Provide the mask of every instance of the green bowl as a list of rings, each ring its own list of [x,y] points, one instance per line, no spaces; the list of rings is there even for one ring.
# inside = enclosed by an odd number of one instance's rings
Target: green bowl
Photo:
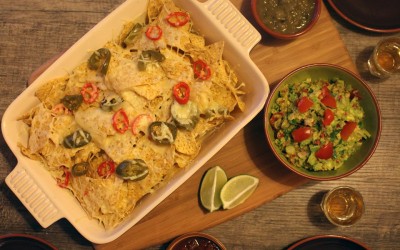
[[[299,68],[291,72],[280,81],[273,89],[266,102],[264,118],[264,127],[268,143],[274,154],[282,164],[292,171],[304,177],[315,180],[333,180],[345,177],[355,172],[365,165],[373,154],[378,144],[381,132],[381,115],[377,100],[373,93],[367,84],[356,75],[350,71],[337,65],[327,64],[310,64]],[[361,97],[360,103],[363,108],[365,113],[364,122],[365,127],[372,136],[362,144],[361,148],[357,151],[337,170],[325,171],[311,171],[306,169],[293,166],[285,157],[280,150],[274,143],[274,132],[269,122],[269,118],[271,113],[271,104],[275,102],[279,91],[284,84],[288,82],[299,82],[307,78],[311,78],[313,80],[339,78],[343,80],[346,84],[350,84],[353,88],[359,90]]]

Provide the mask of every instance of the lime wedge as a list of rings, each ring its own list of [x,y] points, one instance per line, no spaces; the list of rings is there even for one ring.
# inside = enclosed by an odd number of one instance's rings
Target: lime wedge
[[[201,183],[200,192],[200,199],[202,206],[211,212],[219,209],[222,204],[220,197],[220,191],[227,181],[227,177],[226,174],[222,168],[218,166],[209,169],[204,176]]]
[[[244,202],[255,190],[259,183],[259,179],[255,177],[248,175],[239,175],[232,178],[225,184],[221,190],[220,196],[224,209],[230,209]]]

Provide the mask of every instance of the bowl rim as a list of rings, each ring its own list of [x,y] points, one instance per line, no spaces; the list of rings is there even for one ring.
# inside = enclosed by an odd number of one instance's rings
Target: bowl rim
[[[181,235],[172,240],[172,241],[168,246],[166,249],[167,250],[174,250],[174,246],[175,247],[182,241],[189,238],[196,237],[204,238],[209,240],[216,244],[221,250],[226,250],[226,248],[222,243],[222,242],[213,236],[212,235],[201,232],[190,232]]]
[[[360,241],[350,237],[340,235],[328,234],[323,234],[319,235],[316,235],[308,237],[302,239],[297,241],[288,247],[288,250],[295,250],[298,248],[296,247],[301,247],[302,245],[311,243],[316,240],[330,239],[334,239],[338,240],[345,241],[355,244],[363,248],[365,248],[365,250],[369,250],[370,248]]]
[[[319,19],[322,7],[322,0],[314,0],[316,5],[314,10],[313,15],[310,21],[304,29],[298,32],[290,34],[286,34],[274,31],[265,25],[264,23],[259,16],[257,9],[257,2],[260,0],[251,0],[251,8],[253,16],[258,25],[262,28],[263,31],[275,38],[288,40],[289,39],[294,39],[306,33],[312,29]]]
[[[382,127],[382,121],[380,108],[376,97],[371,88],[355,73],[341,66],[335,64],[327,63],[313,63],[311,64],[303,65],[291,71],[285,76],[276,84],[273,87],[265,105],[264,112],[264,132],[269,146],[271,150],[280,163],[284,165],[288,169],[293,172],[301,176],[312,180],[323,181],[335,180],[343,178],[352,174],[357,171],[361,168],[367,163],[374,153],[379,143]],[[362,161],[360,164],[347,172],[336,176],[325,177],[315,176],[309,175],[300,171],[286,163],[281,157],[277,150],[272,146],[274,142],[272,140],[269,136],[267,123],[269,124],[268,112],[268,108],[274,96],[278,90],[279,86],[290,77],[299,72],[313,67],[324,67],[337,69],[342,71],[348,74],[352,77],[356,79],[359,83],[363,85],[370,95],[373,101],[375,109],[377,113],[378,120],[377,121],[377,133],[373,145],[368,154]]]

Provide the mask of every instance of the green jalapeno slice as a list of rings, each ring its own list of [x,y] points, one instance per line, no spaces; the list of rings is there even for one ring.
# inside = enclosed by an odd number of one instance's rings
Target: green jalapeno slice
[[[132,29],[122,43],[122,47],[126,48],[128,46],[132,43],[135,37],[137,37],[137,36],[142,29],[143,27],[143,25],[139,23],[136,23],[133,27]]]
[[[88,170],[89,166],[89,163],[87,162],[81,162],[74,165],[73,166],[71,172],[73,176],[81,176],[86,174]]]
[[[154,50],[147,50],[142,52],[138,61],[138,69],[141,71],[145,71],[148,64],[156,62],[162,62],[165,60],[165,56],[158,51]]]
[[[78,148],[83,146],[87,144],[91,141],[91,135],[87,132],[81,129],[78,129],[73,133],[65,137],[63,142],[63,146],[66,148]]]
[[[143,160],[139,159],[134,159],[132,160],[126,160],[122,162],[117,166],[116,171],[116,172],[122,179],[127,180],[136,181],[144,179],[149,173],[149,169],[145,162]]]
[[[61,103],[67,108],[72,111],[74,111],[78,109],[83,101],[83,99],[82,95],[66,95],[61,99]]]
[[[177,133],[177,128],[174,124],[165,122],[155,121],[157,122],[152,122],[149,127],[149,133],[154,141],[159,143],[162,144],[172,144],[175,140]]]
[[[103,75],[103,76],[106,75],[111,57],[111,52],[106,48],[100,48],[92,54],[88,61],[88,68],[92,70],[95,70]]]

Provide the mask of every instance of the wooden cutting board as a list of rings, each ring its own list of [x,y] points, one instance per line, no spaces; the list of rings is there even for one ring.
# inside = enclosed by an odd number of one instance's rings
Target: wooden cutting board
[[[192,231],[200,231],[218,224],[240,215],[276,198],[289,191],[309,181],[290,172],[277,161],[267,145],[263,127],[263,111],[254,120],[243,129],[207,163],[201,169],[137,224],[115,241],[102,245],[95,245],[95,249],[139,249],[167,242],[177,236]],[[276,83],[292,70],[300,66],[311,63],[328,63],[337,64],[356,72],[355,67],[335,27],[325,6],[323,4],[320,19],[309,33],[295,40],[288,41],[276,40],[265,35],[260,43],[251,51],[250,56],[263,73],[271,85]],[[219,165],[226,171],[228,178],[238,174],[250,174],[260,178],[260,183],[254,194],[244,203],[231,210],[208,213],[199,205],[198,192],[201,179],[205,171],[214,165]],[[242,0],[231,0],[250,22],[263,33],[254,20],[251,13],[250,1]]]

